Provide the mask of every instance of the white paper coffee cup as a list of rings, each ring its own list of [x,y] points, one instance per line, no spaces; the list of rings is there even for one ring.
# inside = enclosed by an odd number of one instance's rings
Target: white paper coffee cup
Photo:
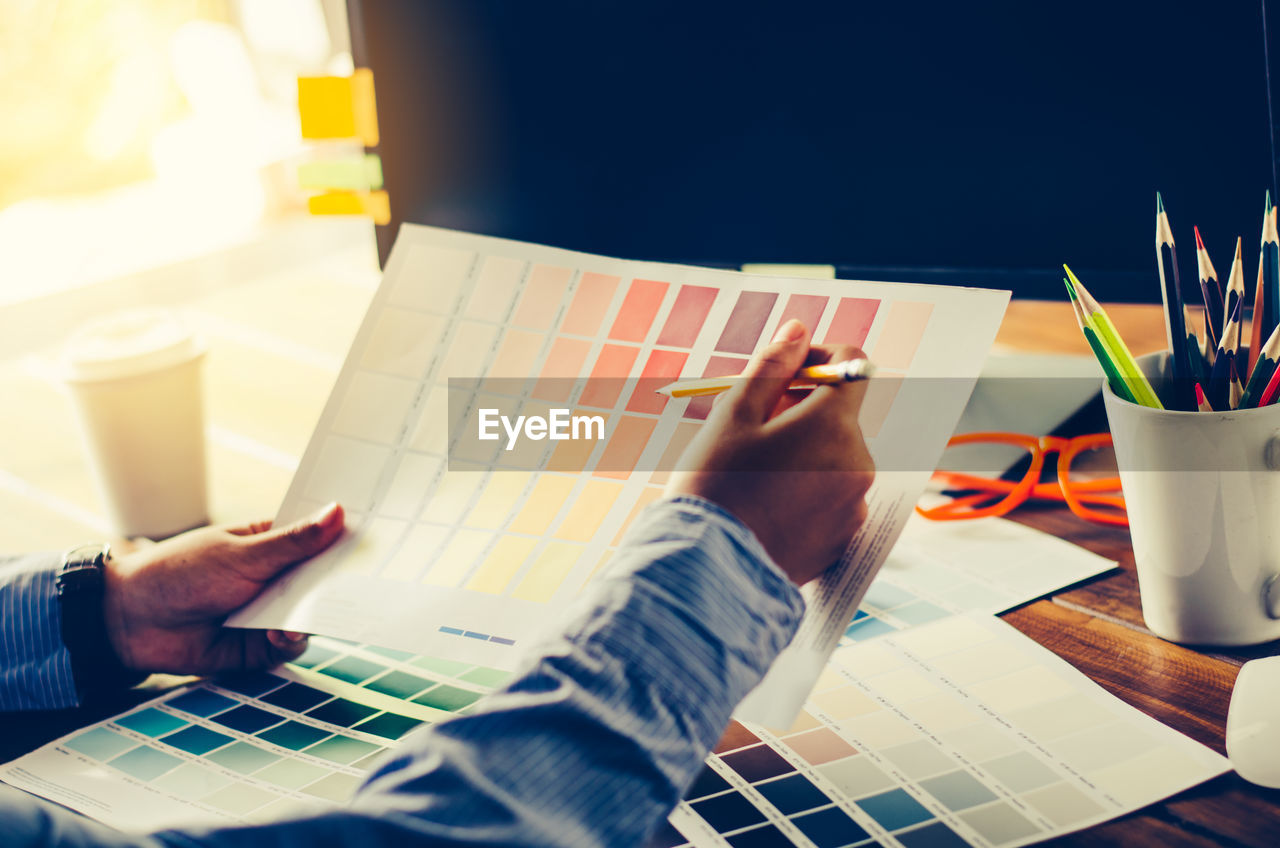
[[[1245,645],[1280,639],[1280,406],[1209,413],[1152,409],[1118,398],[1104,381],[1103,393],[1129,519],[1144,620],[1153,633],[1173,642],[1212,645]],[[1157,389],[1167,380],[1167,353],[1139,357],[1139,365]]]
[[[112,526],[123,536],[165,537],[208,522],[206,458],[201,370],[206,346],[172,313],[156,310],[133,310],[100,318],[74,332],[63,350],[62,373],[74,403],[94,480]]]

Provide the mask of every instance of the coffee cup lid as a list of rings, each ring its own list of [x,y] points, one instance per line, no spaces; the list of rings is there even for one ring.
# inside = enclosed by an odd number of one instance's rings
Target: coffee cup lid
[[[188,329],[177,315],[170,311],[154,309],[134,309],[111,314],[95,320],[75,330],[64,346],[62,360],[64,378],[69,382],[89,382],[122,379],[166,369],[197,358],[205,352],[205,343]]]

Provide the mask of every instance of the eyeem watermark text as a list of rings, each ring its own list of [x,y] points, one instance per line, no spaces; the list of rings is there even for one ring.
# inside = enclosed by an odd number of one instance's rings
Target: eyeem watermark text
[[[506,434],[505,450],[512,450],[521,436],[531,440],[600,440],[604,439],[605,419],[599,415],[571,415],[570,409],[552,408],[547,417],[518,415],[514,418],[501,414],[497,408],[480,408],[478,418],[478,439],[483,440],[499,440],[501,436],[500,430]]]

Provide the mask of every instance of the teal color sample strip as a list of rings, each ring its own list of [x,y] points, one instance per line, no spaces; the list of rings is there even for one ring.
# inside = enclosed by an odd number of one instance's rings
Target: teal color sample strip
[[[352,684],[358,684],[386,670],[383,666],[356,656],[347,656],[317,670],[321,673]]]
[[[462,680],[484,686],[495,687],[505,684],[512,676],[510,672],[486,667],[477,667],[459,676]]]
[[[165,737],[160,741],[196,756],[201,756],[215,749],[234,741],[233,737],[228,736],[198,725],[193,725],[175,733]]]
[[[305,713],[310,717],[323,722],[344,727],[349,727],[370,716],[380,711],[375,708],[343,699],[336,699]]]
[[[188,722],[154,708],[148,708],[140,711],[113,719],[113,723],[145,735],[155,738],[174,731],[187,725]]]
[[[393,713],[384,713],[355,726],[354,729],[384,738],[393,740],[398,739],[413,729],[422,724],[419,720]]]
[[[166,705],[200,717],[208,717],[237,706],[238,702],[226,697],[202,688],[198,688],[165,701]]]
[[[917,801],[902,789],[894,789],[856,802],[859,807],[887,830],[895,830],[925,821],[933,818],[932,814]]]
[[[387,658],[399,661],[405,661],[410,660],[415,656],[412,653],[384,647],[371,645],[364,647],[367,651]]]
[[[305,750],[305,753],[336,763],[347,764],[380,750],[378,746],[354,738],[342,736],[333,736]]]
[[[184,761],[179,758],[147,746],[140,746],[112,760],[108,764],[140,780],[149,781],[181,765]]]
[[[290,721],[259,733],[258,737],[268,742],[296,751],[301,750],[331,735],[329,732],[295,721]]]
[[[105,761],[125,751],[134,746],[137,742],[106,728],[99,727],[80,734],[64,743],[66,747],[98,760]]]
[[[299,658],[292,661],[292,664],[306,668],[312,668],[330,660],[339,654],[335,651],[322,645],[312,642],[304,654]]]
[[[472,664],[431,657],[420,656],[413,660],[411,664],[432,671],[456,677],[473,667]]]
[[[412,699],[414,703],[418,703],[441,710],[456,711],[472,704],[480,698],[480,694],[449,685],[440,685],[417,697]]]
[[[393,697],[404,699],[408,699],[428,688],[435,685],[435,681],[420,677],[400,671],[393,671],[365,684],[365,688]]]
[[[280,759],[278,756],[258,747],[242,742],[238,742],[232,745],[217,751],[207,756],[208,760],[243,774],[248,774]]]
[[[282,722],[284,717],[276,713],[264,710],[254,706],[246,704],[235,709],[221,714],[213,719],[216,723],[247,734],[251,734]]]

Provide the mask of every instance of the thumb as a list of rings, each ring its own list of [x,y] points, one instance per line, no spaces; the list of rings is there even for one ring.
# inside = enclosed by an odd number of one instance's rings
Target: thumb
[[[770,416],[785,392],[790,381],[804,363],[809,352],[810,333],[801,322],[791,319],[781,326],[769,344],[750,360],[743,372],[743,380],[726,398],[735,410],[752,420],[762,423]]]
[[[344,514],[340,505],[332,503],[310,516],[290,524],[243,537],[248,558],[257,569],[257,578],[265,580],[292,565],[313,556],[328,547],[341,533],[344,527]]]

